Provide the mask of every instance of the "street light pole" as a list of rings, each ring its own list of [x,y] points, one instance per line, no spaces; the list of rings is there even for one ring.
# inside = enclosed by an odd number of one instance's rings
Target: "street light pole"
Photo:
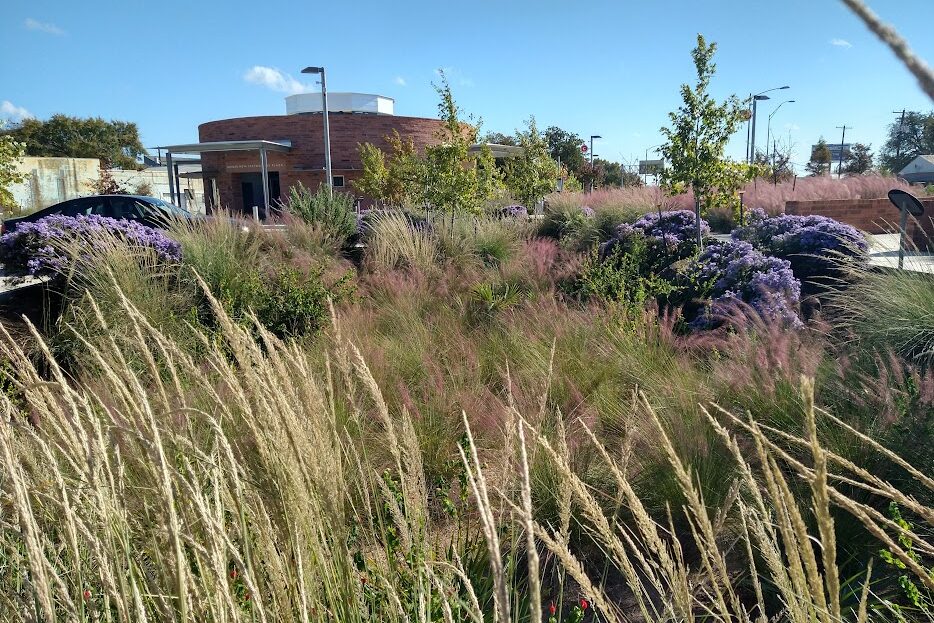
[[[770,139],[770,126],[772,118],[785,103],[795,103],[795,100],[785,100],[778,105],[768,117],[767,130],[767,137],[766,146],[768,146]]]
[[[593,192],[595,184],[594,167],[594,162],[593,143],[594,139],[599,139],[603,137],[599,135],[590,135],[590,153],[589,155],[590,159],[591,177],[590,188],[590,192]]]
[[[749,124],[749,132],[747,136],[747,163],[752,163],[755,158],[755,142],[756,120],[756,102],[759,100],[766,100],[771,98],[764,96],[764,94],[775,90],[785,90],[791,88],[787,85],[783,86],[777,87],[763,91],[750,97],[752,101],[752,109],[751,120]]]
[[[323,129],[324,137],[325,159],[325,169],[326,181],[329,191],[333,193],[333,181],[331,161],[331,155],[329,133],[329,119],[327,97],[325,67],[311,67],[304,68],[301,73],[314,74],[320,74],[321,78],[322,96]]]

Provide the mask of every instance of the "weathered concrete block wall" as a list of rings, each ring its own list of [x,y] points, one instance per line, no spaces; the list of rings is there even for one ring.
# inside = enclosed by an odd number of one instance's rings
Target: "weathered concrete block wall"
[[[91,158],[23,157],[16,168],[27,176],[25,182],[12,186],[11,191],[22,212],[32,212],[74,198],[93,194],[92,184],[100,178],[100,160]],[[111,170],[112,175],[117,183],[132,193],[145,189],[141,185],[149,186],[147,194],[171,202],[167,171],[163,168],[155,167],[140,171],[128,170]],[[189,189],[192,200],[185,207],[195,212],[204,212],[204,193],[202,180],[198,178],[184,178],[179,181],[182,191]]]
[[[100,168],[98,159],[77,158],[23,157],[16,168],[27,176],[25,182],[13,186],[11,190],[15,200],[25,212],[43,208],[65,200],[90,194],[91,192],[88,182],[98,179]]]
[[[887,198],[877,199],[855,199],[804,201],[790,201],[785,203],[785,213],[796,215],[814,215],[825,216],[853,226],[869,234],[898,233],[899,212]],[[934,198],[925,198],[920,200],[925,207],[925,214],[916,219],[909,217],[907,232],[913,243],[921,249],[931,248],[934,244]]]

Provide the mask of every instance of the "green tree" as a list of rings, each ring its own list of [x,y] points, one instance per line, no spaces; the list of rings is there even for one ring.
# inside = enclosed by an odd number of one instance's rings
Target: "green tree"
[[[26,175],[18,170],[17,165],[25,153],[25,146],[10,135],[0,135],[0,208],[4,211],[11,211],[19,207],[12,194],[10,187],[15,184],[21,183],[26,179]]]
[[[671,127],[663,127],[661,131],[666,140],[659,150],[669,165],[661,174],[661,181],[669,194],[679,194],[689,188],[693,189],[695,197],[695,211],[698,222],[698,238],[700,234],[699,222],[701,211],[716,205],[731,204],[738,210],[738,190],[754,177],[759,168],[729,160],[724,154],[727,143],[746,116],[745,107],[734,94],[720,104],[709,94],[708,88],[716,69],[713,59],[717,43],[708,44],[702,35],[697,34],[697,45],[692,52],[697,78],[695,87],[685,84],[681,87],[682,104],[676,112],[669,113]]]
[[[844,172],[853,175],[862,175],[872,171],[873,163],[873,155],[870,151],[870,145],[859,143],[855,143],[845,157]]]
[[[354,188],[365,196],[372,198],[378,202],[386,202],[389,173],[384,152],[371,143],[358,144],[358,152],[361,160],[362,170],[360,178],[352,181]]]
[[[767,178],[775,184],[793,179],[795,174],[791,163],[792,153],[790,147],[784,146],[780,143],[776,142],[773,146],[771,151],[767,153],[757,150],[754,162],[759,168],[762,176]]]
[[[585,164],[586,160],[580,149],[584,142],[582,138],[576,134],[564,130],[554,125],[545,130],[544,137],[551,157],[576,175]]]
[[[504,165],[506,187],[513,197],[528,208],[532,208],[539,200],[555,189],[558,172],[557,163],[551,158],[545,141],[537,128],[534,117],[530,117],[526,124],[526,129],[517,131],[514,141],[523,149],[521,154],[507,159]]]
[[[899,119],[889,126],[887,138],[879,154],[879,163],[882,169],[894,173],[898,173],[911,161],[919,155],[934,154],[934,111],[926,113],[912,111],[905,114],[904,123]]]
[[[452,219],[457,214],[479,214],[484,203],[494,196],[498,186],[496,169],[491,153],[487,147],[482,148],[478,154],[471,153],[470,149],[477,139],[477,128],[468,123],[461,121],[459,108],[456,103],[445,75],[441,71],[441,85],[434,85],[440,99],[438,107],[442,126],[438,135],[439,143],[427,147],[425,151],[425,197],[429,203],[450,214]]]
[[[809,172],[811,176],[821,176],[827,173],[830,169],[831,157],[831,153],[824,138],[822,136],[816,145],[812,149],[811,157],[805,168]]]
[[[518,144],[515,137],[503,134],[499,132],[487,132],[482,138],[480,142],[492,144],[515,146]]]
[[[58,114],[45,121],[34,119],[26,119],[8,132],[14,139],[25,144],[26,155],[33,156],[91,158],[100,159],[102,166],[109,168],[140,169],[136,158],[145,152],[135,123],[120,121],[106,121],[101,118],[79,118]]]
[[[611,162],[600,158],[596,158],[594,163],[602,166],[604,174],[603,175],[602,185],[606,187],[643,186],[642,178],[638,174],[631,171],[622,164],[617,162]]]

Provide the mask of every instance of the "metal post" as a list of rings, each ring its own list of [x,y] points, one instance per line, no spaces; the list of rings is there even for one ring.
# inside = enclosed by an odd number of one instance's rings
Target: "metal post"
[[[175,178],[172,171],[174,171],[172,153],[167,150],[165,161],[168,179],[170,199],[174,202],[175,200]]]
[[[845,126],[838,126],[839,129],[842,129],[842,134],[841,138],[840,151],[838,162],[838,177],[842,177],[842,168],[843,156],[845,140],[845,132],[848,126],[844,125]]]
[[[751,121],[751,136],[750,149],[749,164],[755,162],[756,125],[757,105],[757,100],[754,96],[753,101],[753,109]]]
[[[592,193],[594,189],[594,175],[593,152],[593,138],[591,135],[590,142],[590,152],[589,154],[591,173],[590,192]]]
[[[900,236],[899,245],[898,266],[899,270],[903,268],[904,251],[906,234],[908,210],[902,208],[900,211]]]
[[[265,147],[260,147],[260,161],[262,182],[263,194],[263,204],[266,216],[268,217],[269,211],[269,192],[268,169],[267,153]]]
[[[749,156],[750,143],[751,133],[751,122],[752,114],[750,109],[750,115],[747,121],[747,130],[746,153],[746,162],[751,164],[751,160]],[[756,101],[752,99],[754,96],[750,93],[749,97],[751,101]]]
[[[183,208],[185,207],[182,201],[182,191],[180,181],[179,171],[178,167],[178,163],[173,163],[173,170],[175,186],[177,197],[176,205]],[[172,199],[175,201],[175,198]]]
[[[333,192],[333,182],[330,145],[329,132],[329,118],[325,72],[324,67],[321,67],[322,106],[323,114],[324,147],[325,149],[325,166],[326,182],[330,193]]]

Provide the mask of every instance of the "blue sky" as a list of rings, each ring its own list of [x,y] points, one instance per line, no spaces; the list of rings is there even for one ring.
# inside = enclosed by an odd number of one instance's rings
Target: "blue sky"
[[[796,99],[773,116],[772,131],[795,145],[795,161],[803,164],[818,136],[839,142],[839,125],[848,125],[847,140],[871,143],[875,152],[896,109],[930,110],[932,105],[896,58],[837,0],[784,0],[776,2],[725,0],[666,0],[566,2],[547,0],[450,2],[434,1],[333,2],[128,0],[112,1],[6,0],[0,30],[0,113],[10,119],[27,113],[41,118],[60,113],[136,121],[147,146],[196,141],[199,122],[246,115],[283,114],[285,90],[317,87],[298,72],[306,65],[325,65],[330,91],[376,92],[396,99],[396,115],[435,116],[437,99],[431,85],[438,67],[447,68],[456,99],[464,110],[483,119],[483,129],[510,133],[532,114],[541,128],[554,124],[583,136],[601,134],[594,151],[603,158],[633,162],[662,140],[658,131],[679,103],[679,85],[694,78],[690,55],[697,32],[718,43],[718,73],[711,90],[718,95],[743,94],[785,84],[792,86],[760,107],[759,145],[765,142],[767,116],[782,99]],[[934,64],[934,39],[929,35],[934,8],[931,0],[870,0],[871,7],[905,36],[919,55]],[[741,159],[745,148],[745,130],[733,139],[728,153]]]

